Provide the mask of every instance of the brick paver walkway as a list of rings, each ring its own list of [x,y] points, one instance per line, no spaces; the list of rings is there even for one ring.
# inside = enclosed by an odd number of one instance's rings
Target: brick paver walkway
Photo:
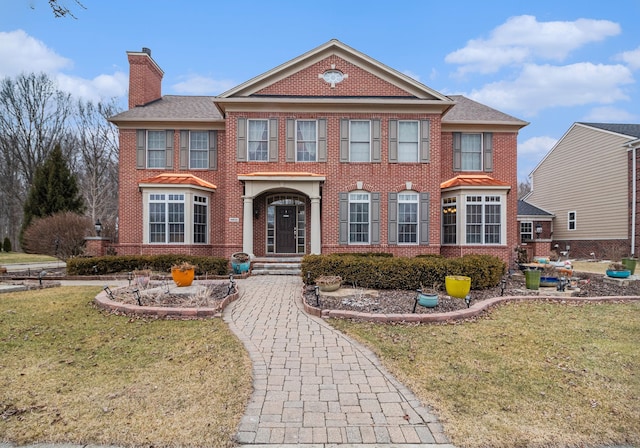
[[[437,444],[441,447],[450,444],[435,416],[417,400],[415,396],[382,368],[377,359],[369,350],[347,338],[320,319],[304,313],[300,301],[302,283],[300,278],[292,276],[254,276],[239,282],[240,298],[225,310],[224,319],[248,349],[253,365],[254,394],[239,427],[237,441],[242,444],[353,444],[414,444],[422,446]]]

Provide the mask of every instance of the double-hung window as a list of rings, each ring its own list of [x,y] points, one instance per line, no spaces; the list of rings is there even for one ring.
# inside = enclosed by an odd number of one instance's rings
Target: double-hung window
[[[370,194],[366,192],[354,192],[349,194],[349,244],[369,244],[370,238]]]
[[[350,120],[349,145],[349,160],[352,162],[367,162],[371,161],[371,122],[368,120]]]
[[[153,131],[147,131],[147,168],[165,168],[166,160],[165,152],[167,148],[166,141],[166,131]]]
[[[577,226],[577,212],[575,211],[569,211],[567,216],[568,222],[567,220],[568,225],[567,229],[570,230],[576,230]]]
[[[308,161],[317,162],[317,122],[314,120],[296,120],[296,160],[300,162]]]
[[[150,243],[184,243],[185,239],[185,194],[150,194],[149,199],[149,239]]]
[[[398,162],[418,162],[419,152],[419,121],[398,121]]]
[[[523,243],[533,241],[533,223],[530,221],[524,221],[520,222],[520,239],[521,243]]]
[[[478,171],[482,170],[482,134],[466,134],[462,133],[461,138],[462,166],[462,170],[469,171]]]
[[[417,244],[418,240],[418,193],[398,193],[398,244]]]
[[[479,196],[467,196],[466,201],[466,244],[501,244],[501,200],[500,196]]]
[[[209,151],[209,131],[191,131],[189,137],[189,167],[192,169],[206,169],[209,165],[208,155]]]
[[[247,156],[249,161],[268,161],[268,147],[269,145],[268,120],[248,120],[248,154]]]
[[[442,227],[443,225],[442,240],[442,244],[456,244],[457,240],[457,197],[450,197],[448,198],[444,198],[442,202]]]

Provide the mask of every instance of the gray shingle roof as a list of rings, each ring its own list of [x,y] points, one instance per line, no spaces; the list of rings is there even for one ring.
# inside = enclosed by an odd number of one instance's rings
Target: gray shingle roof
[[[461,95],[450,95],[448,96],[457,103],[443,116],[443,123],[452,122],[463,122],[467,121],[482,122],[497,122],[520,123],[524,125],[528,123],[480,103],[474,101]]]
[[[523,200],[518,200],[517,213],[518,216],[534,216],[549,217],[553,216],[553,214],[543,210]]]
[[[604,123],[594,123],[580,122],[580,124],[616,133],[631,137],[636,139],[640,138],[640,124],[626,124]]]
[[[114,116],[110,119],[115,122],[124,121],[155,120],[186,121],[214,121],[223,119],[214,102],[215,97],[209,96],[180,96],[166,95],[160,99],[143,106],[139,106]]]

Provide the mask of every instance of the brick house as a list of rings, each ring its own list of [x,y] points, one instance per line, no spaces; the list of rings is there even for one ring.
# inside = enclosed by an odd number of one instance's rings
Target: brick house
[[[120,132],[119,241],[114,245],[118,254],[148,254],[171,253],[223,256],[242,251],[259,257],[344,252],[386,252],[407,257],[426,253],[458,256],[468,253],[493,254],[510,261],[518,241],[516,152],[518,131],[527,123],[461,96],[446,96],[334,39],[216,97],[161,95],[162,72],[148,49],[127,53],[130,65],[129,110],[111,118]]]

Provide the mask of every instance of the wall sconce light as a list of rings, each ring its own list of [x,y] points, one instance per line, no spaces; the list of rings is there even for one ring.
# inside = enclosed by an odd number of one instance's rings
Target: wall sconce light
[[[541,225],[539,224],[537,224],[535,230],[535,232],[539,240],[541,234],[543,230]]]
[[[102,225],[99,218],[98,218],[94,225],[95,230],[98,237],[100,237],[102,229]]]
[[[260,209],[258,205],[254,205],[254,209],[253,211],[255,220],[256,219],[258,219],[260,214]]]

